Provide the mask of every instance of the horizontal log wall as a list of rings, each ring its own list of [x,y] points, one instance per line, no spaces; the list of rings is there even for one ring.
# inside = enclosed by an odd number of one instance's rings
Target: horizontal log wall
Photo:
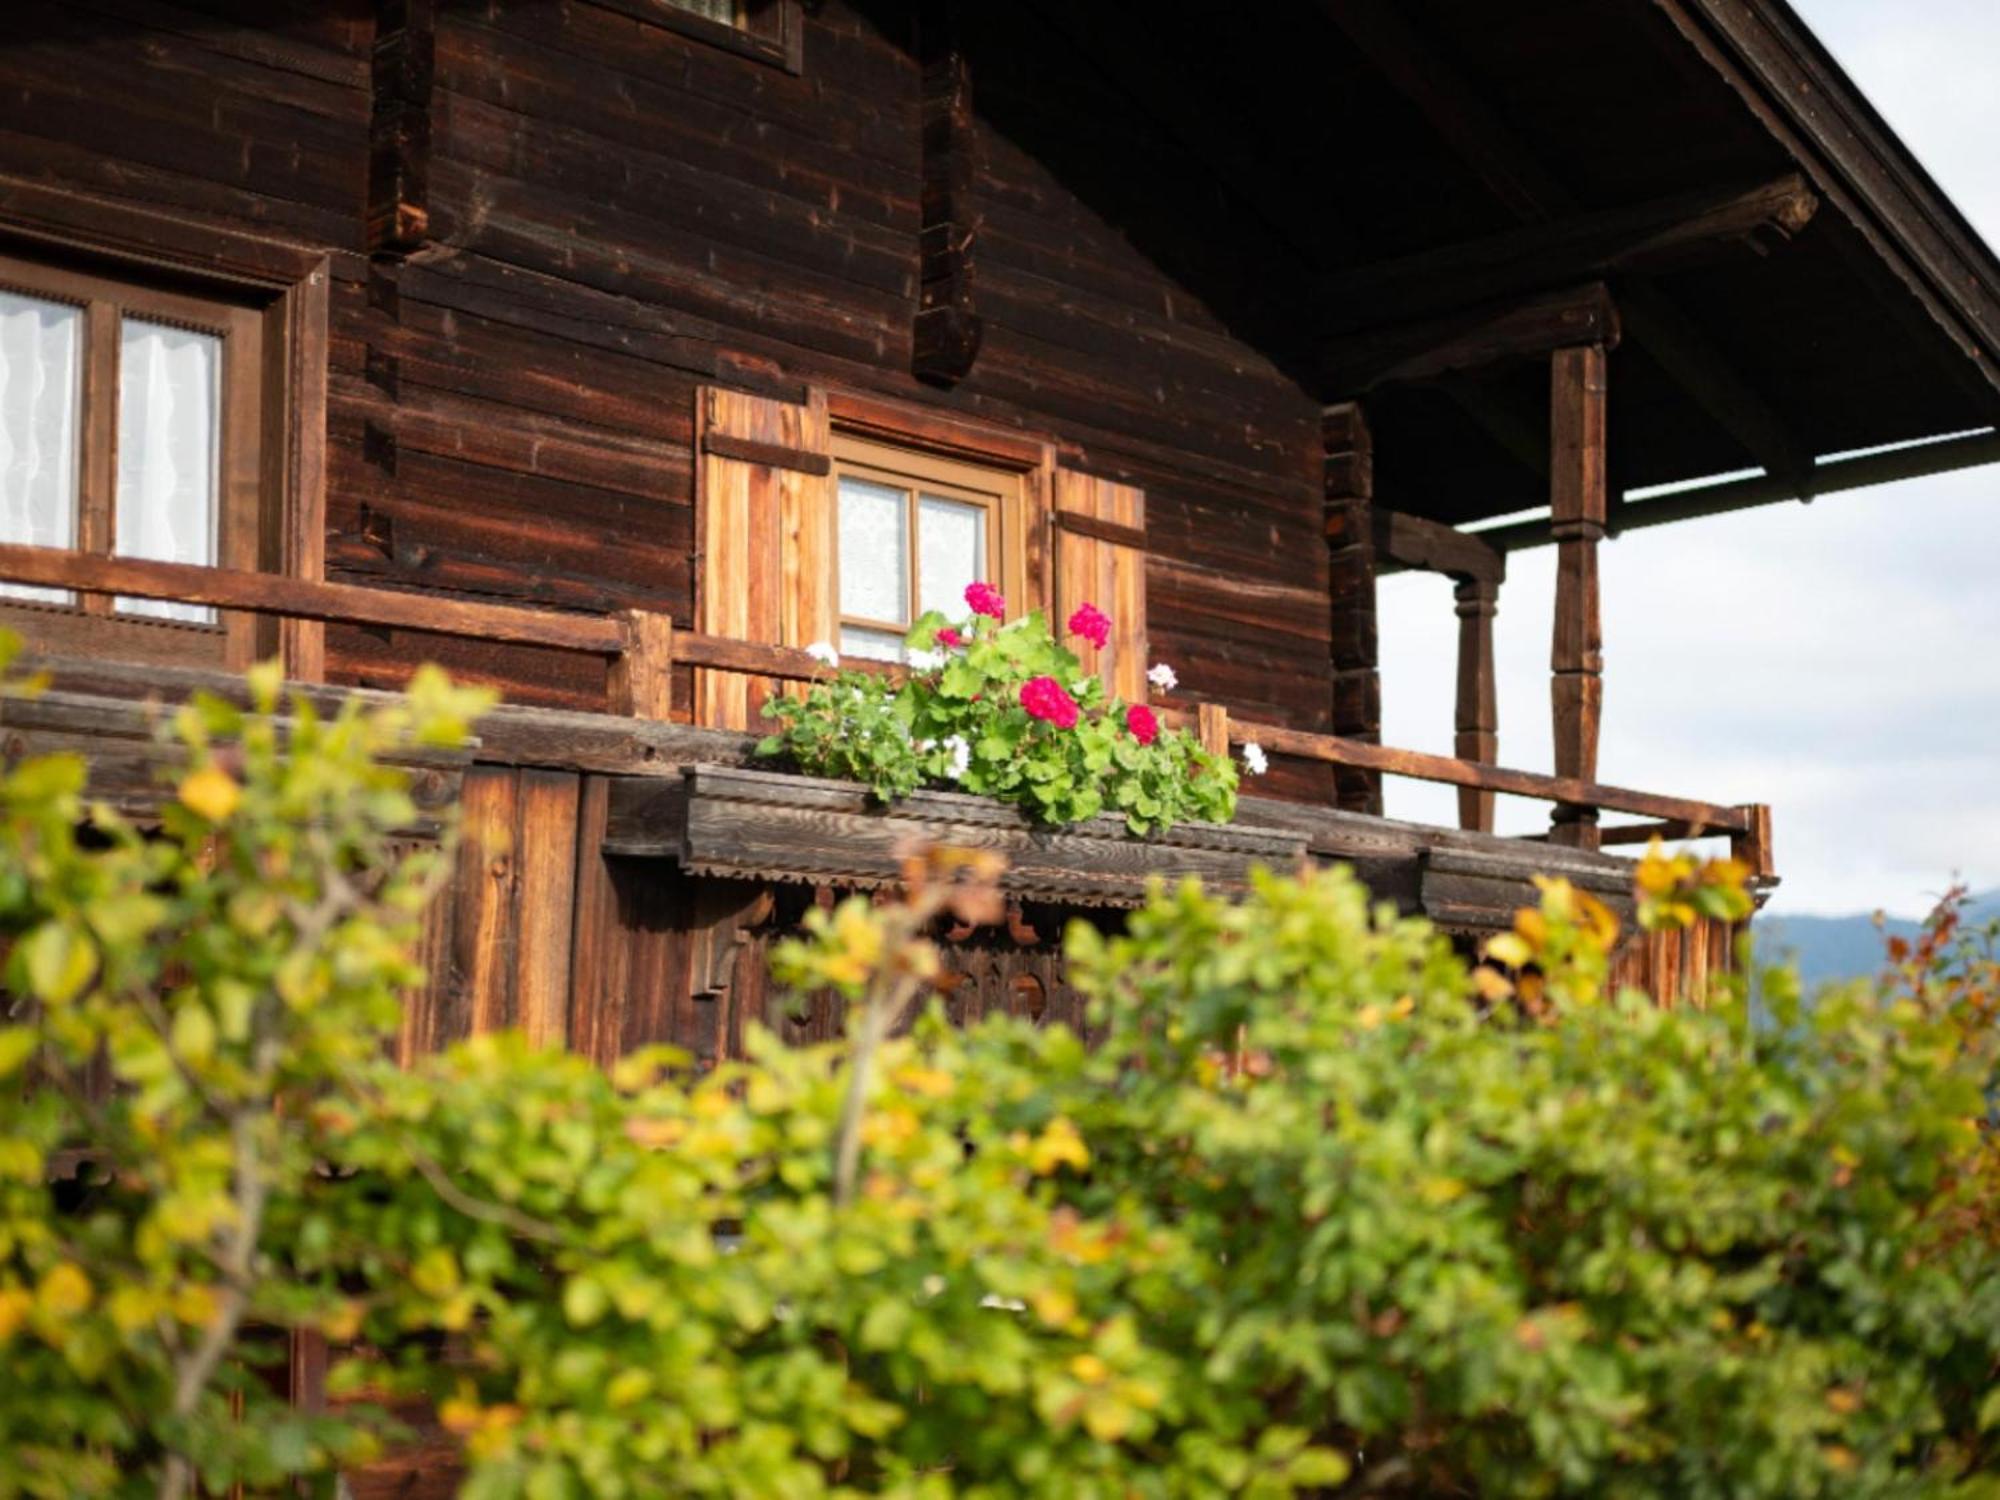
[[[985,336],[969,374],[947,393],[911,374],[922,220],[921,82],[913,6],[855,0],[807,8],[799,76],[591,0],[394,7],[391,57],[375,57],[376,8],[364,2],[21,3],[0,74],[0,168],[332,250],[327,577],[593,612],[653,608],[691,626],[694,391],[710,381],[779,392],[822,382],[928,403],[1057,442],[1086,467],[1146,489],[1151,639],[1188,691],[1302,730],[1328,728],[1328,642],[1315,406],[1190,289],[1249,282],[1256,230],[1192,232],[1193,192],[1215,198],[1214,172],[1149,135],[1143,112],[1034,6],[972,7],[962,40],[977,103],[968,187]],[[607,701],[601,664],[530,646],[453,640],[411,629],[330,628],[328,666],[334,681],[389,686],[424,657],[541,705],[599,709]],[[1311,767],[1267,785],[1323,793],[1327,773]],[[427,101],[429,130],[404,129]]]

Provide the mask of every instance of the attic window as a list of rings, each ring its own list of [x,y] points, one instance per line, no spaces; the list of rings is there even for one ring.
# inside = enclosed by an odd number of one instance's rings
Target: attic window
[[[796,73],[802,72],[802,22],[799,0],[605,0],[611,7],[721,48]]]

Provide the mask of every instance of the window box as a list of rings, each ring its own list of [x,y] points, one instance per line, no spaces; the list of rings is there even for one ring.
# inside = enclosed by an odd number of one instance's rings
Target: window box
[[[993,800],[958,792],[922,791],[886,808],[855,783],[719,765],[696,765],[679,778],[624,778],[612,790],[603,850],[608,854],[672,859],[692,874],[824,885],[871,887],[894,884],[900,877],[902,854],[913,841],[922,840],[993,850],[1009,861],[1002,885],[1019,898],[1067,905],[1134,906],[1142,901],[1150,877],[1199,876],[1212,890],[1241,890],[1254,864],[1289,872],[1307,857],[1304,834],[1203,823],[1179,824],[1158,837],[1138,840],[1111,816],[1055,830],[1032,823],[1016,809]]]

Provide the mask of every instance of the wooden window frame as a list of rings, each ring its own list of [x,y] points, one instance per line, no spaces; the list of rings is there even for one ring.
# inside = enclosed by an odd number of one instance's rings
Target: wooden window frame
[[[1011,613],[1045,607],[1053,595],[1051,532],[1059,454],[1056,444],[1030,434],[969,419],[928,406],[849,390],[831,389],[825,393],[836,465],[844,446],[861,443],[891,450],[912,462],[932,461],[976,472],[989,479],[1011,481],[1013,503],[1003,551],[988,553],[1001,561],[995,581],[1008,599]],[[832,503],[838,504],[836,476]],[[839,616],[836,576],[835,615]]]
[[[82,367],[77,426],[78,489],[73,550],[96,556],[119,556],[116,527],[122,328],[127,319],[209,335],[219,340],[215,565],[254,571],[258,562],[263,320],[256,309],[0,252],[0,288],[78,309],[83,315]],[[56,653],[190,664],[247,665],[254,649],[254,619],[221,612],[211,624],[119,613],[112,595],[84,593],[65,603],[0,598],[0,620]]]
[[[921,613],[920,515],[922,498],[927,495],[980,507],[986,514],[986,579],[1017,600],[1027,598],[1025,541],[1029,500],[1025,475],[1020,471],[976,463],[835,429],[832,441],[832,477],[837,536],[841,480],[849,475],[906,492],[907,546],[906,596],[909,620],[893,622],[848,615],[840,609],[840,557],[836,546],[833,583],[836,626],[904,635]]]
[[[800,0],[736,0],[737,8],[746,18],[735,24],[723,23],[673,4],[671,0],[597,0],[605,8],[703,42],[751,60],[773,66],[793,75],[803,74],[803,15]]]
[[[254,556],[242,559],[262,573],[319,581],[325,568],[326,432],[331,256],[324,250],[42,181],[0,173],[0,255],[246,308],[259,319],[259,428]],[[291,679],[320,682],[325,676],[324,625],[317,621],[257,617],[230,634],[223,664],[233,670],[253,660],[278,655]],[[160,638],[205,627],[150,621]],[[131,643],[108,644],[105,656],[130,656]],[[185,664],[185,652],[166,658]]]

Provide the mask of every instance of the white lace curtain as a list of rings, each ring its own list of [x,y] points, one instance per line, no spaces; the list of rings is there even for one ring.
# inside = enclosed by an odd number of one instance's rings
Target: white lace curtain
[[[73,306],[0,290],[0,540],[68,548],[76,543],[82,311]],[[0,596],[60,603],[69,601],[67,591],[23,585],[0,585]]]
[[[213,566],[217,559],[220,340],[214,336],[126,317],[122,322],[117,478],[115,513],[115,550],[121,556]],[[213,609],[161,601],[120,598],[116,607],[125,614],[210,623]]]

